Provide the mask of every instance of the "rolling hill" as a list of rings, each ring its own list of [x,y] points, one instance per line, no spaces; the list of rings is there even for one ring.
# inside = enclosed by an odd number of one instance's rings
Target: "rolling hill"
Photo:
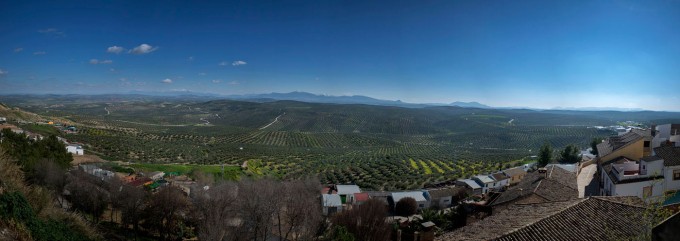
[[[264,171],[283,178],[294,178],[304,174],[316,174],[325,182],[353,182],[372,189],[401,189],[421,187],[425,184],[494,170],[519,163],[536,154],[539,146],[547,142],[558,148],[573,143],[585,148],[592,137],[611,136],[612,132],[591,127],[613,125],[621,121],[634,121],[647,124],[656,123],[680,122],[680,114],[667,112],[623,112],[470,108],[454,106],[432,106],[417,108],[359,104],[310,103],[297,101],[278,101],[256,102],[220,99],[209,97],[170,97],[135,95],[102,95],[98,96],[1,96],[0,101],[7,105],[38,114],[46,119],[62,119],[75,123],[81,131],[66,138],[85,143],[87,150],[106,159],[150,163],[238,164],[249,159],[262,160]]]

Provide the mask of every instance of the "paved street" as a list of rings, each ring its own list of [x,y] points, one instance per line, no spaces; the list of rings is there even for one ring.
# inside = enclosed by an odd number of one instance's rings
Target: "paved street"
[[[584,167],[581,172],[578,176],[577,181],[579,194],[579,198],[583,198],[585,196],[589,196],[598,195],[599,188],[598,187],[598,182],[597,178],[594,178],[597,168],[596,164],[591,164],[591,165]]]

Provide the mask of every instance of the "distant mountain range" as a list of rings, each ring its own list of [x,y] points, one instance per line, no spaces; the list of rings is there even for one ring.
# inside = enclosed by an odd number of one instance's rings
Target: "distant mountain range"
[[[282,100],[288,100],[304,102],[321,103],[346,104],[364,104],[371,105],[392,106],[414,108],[420,108],[434,105],[428,104],[422,104],[408,103],[398,100],[394,101],[390,100],[383,100],[365,96],[358,95],[348,96],[319,95],[306,92],[291,92],[289,93],[277,93],[261,94],[239,95],[232,95],[224,96],[225,98],[235,100],[241,100],[261,102],[266,102]]]
[[[457,101],[449,104],[449,105],[454,106],[464,107],[469,108],[484,108],[482,109],[495,108],[490,106],[482,104],[478,102],[463,102]]]
[[[456,106],[466,108],[495,109],[520,109],[543,110],[566,111],[620,111],[624,112],[641,111],[645,109],[635,108],[603,107],[559,107],[548,109],[543,109],[527,107],[496,107],[487,105],[477,102],[464,102],[458,101],[450,103],[410,103],[399,100],[384,100],[360,95],[344,96],[322,95],[298,91],[286,93],[251,94],[239,95],[225,95],[210,93],[194,92],[186,90],[176,90],[172,91],[136,91],[128,92],[129,95],[170,97],[183,98],[210,99],[226,99],[256,102],[270,102],[284,100],[317,103],[346,104],[360,104],[386,106],[404,107],[409,108],[420,108],[436,106]],[[107,95],[91,95],[94,96],[109,96]],[[113,96],[118,94],[109,94]],[[67,96],[75,96],[73,95],[64,95]],[[55,97],[61,95],[54,95]]]
[[[289,100],[305,102],[322,103],[347,104],[362,104],[373,105],[392,106],[412,108],[418,108],[434,106],[456,106],[468,108],[483,108],[488,109],[495,108],[476,102],[461,102],[457,101],[449,104],[443,103],[426,103],[424,104],[403,102],[399,100],[384,100],[360,95],[344,96],[319,95],[306,92],[292,92],[288,93],[275,93],[263,94],[241,95],[234,95],[224,96],[225,98],[237,100],[245,100],[265,102],[275,100]]]
[[[241,95],[234,95],[222,96],[228,99],[261,102],[265,102],[283,100],[289,100],[305,102],[320,103],[349,104],[360,104],[403,107],[412,108],[418,108],[436,106],[455,106],[467,108],[494,109],[522,109],[545,110],[536,108],[524,107],[496,107],[490,106],[477,102],[464,102],[458,101],[450,103],[409,103],[398,100],[395,101],[378,99],[360,95],[344,96],[319,95],[306,92],[292,92],[288,93],[275,93],[263,94]],[[585,111],[644,111],[644,109],[634,108],[600,107],[584,107],[580,108],[572,107],[566,108],[553,108],[548,110],[562,110]]]

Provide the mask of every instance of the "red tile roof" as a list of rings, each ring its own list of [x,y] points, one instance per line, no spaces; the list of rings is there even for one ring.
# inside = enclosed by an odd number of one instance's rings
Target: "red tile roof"
[[[131,186],[135,186],[135,187],[144,185],[146,182],[151,181],[151,179],[147,177],[145,177],[143,178],[137,179],[129,183]]]
[[[368,193],[356,193],[355,192],[354,197],[357,202],[364,202],[369,200],[369,196]]]

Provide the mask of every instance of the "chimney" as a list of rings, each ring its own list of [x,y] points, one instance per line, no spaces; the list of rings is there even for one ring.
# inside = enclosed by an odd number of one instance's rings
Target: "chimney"
[[[652,137],[656,136],[656,126],[657,125],[653,124],[651,126],[651,135]]]
[[[548,176],[547,168],[543,167],[541,168],[539,168],[538,171],[540,174],[544,174],[544,178],[547,178]]]

